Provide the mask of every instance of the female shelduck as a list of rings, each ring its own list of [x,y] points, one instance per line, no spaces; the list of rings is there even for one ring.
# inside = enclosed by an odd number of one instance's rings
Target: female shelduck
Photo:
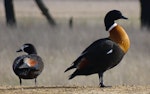
[[[13,70],[18,77],[19,77],[20,81],[20,85],[22,85],[22,80],[20,79],[35,79],[35,86],[36,84],[36,79],[38,75],[40,75],[43,69],[44,65],[42,60],[40,56],[37,55],[37,52],[35,48],[32,44],[28,43],[26,44],[25,44],[16,52],[25,52],[28,54],[26,55],[22,55],[18,57],[14,60],[13,66]]]
[[[73,62],[72,66],[71,66],[65,70],[65,72],[71,69],[76,68],[75,72],[68,78],[71,79],[78,75],[89,75],[93,74],[98,73],[100,82],[100,87],[105,87],[105,85],[103,83],[103,74],[105,71],[110,69],[114,67],[118,64],[119,64],[123,57],[127,52],[130,46],[130,40],[127,34],[123,28],[123,27],[114,22],[116,21],[114,20],[123,19],[129,19],[125,17],[124,17],[120,11],[116,10],[111,10],[113,11],[109,11],[106,15],[104,21],[106,29],[109,33],[109,37],[101,39],[98,40],[94,42],[82,52],[80,56]]]

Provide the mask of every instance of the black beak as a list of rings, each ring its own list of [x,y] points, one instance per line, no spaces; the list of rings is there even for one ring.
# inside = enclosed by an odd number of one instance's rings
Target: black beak
[[[22,49],[20,49],[15,52],[22,52]]]
[[[122,19],[126,19],[127,20],[129,18],[122,16],[121,17]]]

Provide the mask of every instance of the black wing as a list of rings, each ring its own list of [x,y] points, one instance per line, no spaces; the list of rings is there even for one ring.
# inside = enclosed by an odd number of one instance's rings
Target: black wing
[[[102,59],[107,55],[113,52],[113,44],[114,44],[110,39],[106,38],[102,39],[100,39],[94,42],[82,52],[80,56],[74,61],[71,67],[67,68],[65,72],[71,69],[76,68],[79,66],[77,65],[82,65],[83,68],[83,65],[86,66],[88,61],[90,64],[91,60],[93,64],[94,61],[99,62],[96,60],[99,60],[99,58],[103,58]],[[81,63],[86,63],[86,64],[79,64]],[[85,58],[84,59],[84,60],[81,59]],[[91,64],[88,65],[91,66]],[[86,62],[85,61],[86,59]],[[84,62],[81,62],[82,61]]]

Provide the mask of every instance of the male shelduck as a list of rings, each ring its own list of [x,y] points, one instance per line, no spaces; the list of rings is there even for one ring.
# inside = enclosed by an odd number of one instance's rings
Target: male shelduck
[[[44,65],[42,60],[40,56],[37,55],[37,52],[35,48],[32,44],[28,43],[26,44],[25,44],[16,52],[25,52],[28,54],[26,55],[22,55],[18,57],[14,60],[13,66],[13,70],[18,77],[19,77],[20,81],[20,85],[22,85],[22,80],[20,79],[35,79],[35,86],[36,84],[36,79],[38,75],[40,75],[43,69]]]
[[[127,52],[130,46],[130,40],[127,34],[123,28],[123,27],[114,22],[116,21],[114,20],[123,19],[129,19],[125,17],[124,17],[120,11],[116,10],[111,10],[113,11],[109,11],[106,15],[104,21],[106,29],[109,33],[109,37],[101,39],[98,40],[94,42],[82,52],[80,56],[76,59],[70,67],[65,70],[65,72],[71,69],[76,68],[75,72],[68,78],[71,79],[78,75],[89,75],[93,74],[98,73],[100,82],[100,87],[105,87],[105,85],[103,83],[103,74],[105,71],[110,69],[114,67],[119,64],[123,57]]]

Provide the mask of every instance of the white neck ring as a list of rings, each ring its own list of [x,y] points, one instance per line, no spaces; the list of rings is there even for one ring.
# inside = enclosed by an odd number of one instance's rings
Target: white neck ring
[[[115,23],[108,29],[109,33],[113,28],[117,26],[117,23]]]

